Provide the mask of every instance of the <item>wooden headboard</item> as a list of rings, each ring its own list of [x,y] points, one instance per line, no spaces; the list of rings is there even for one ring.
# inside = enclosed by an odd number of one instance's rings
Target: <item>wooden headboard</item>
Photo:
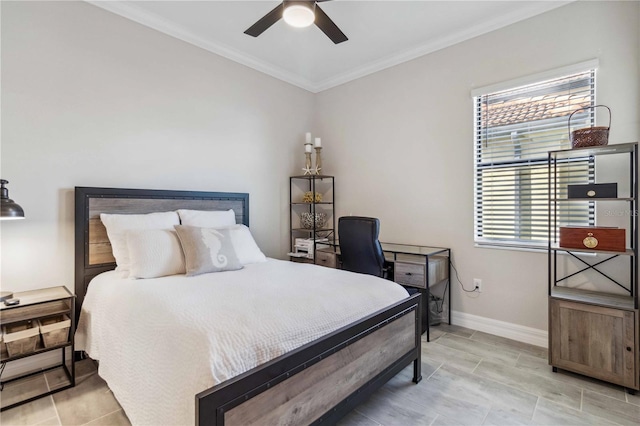
[[[79,315],[89,281],[98,274],[115,268],[115,262],[105,228],[100,219],[100,213],[121,214],[142,214],[156,212],[172,211],[180,209],[207,210],[224,210],[233,209],[236,215],[236,222],[249,226],[249,194],[243,193],[203,192],[185,191],[75,187],[75,275],[76,315]]]

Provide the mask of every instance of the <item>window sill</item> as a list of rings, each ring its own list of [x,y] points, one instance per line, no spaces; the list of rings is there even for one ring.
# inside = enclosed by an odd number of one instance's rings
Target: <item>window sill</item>
[[[533,247],[514,246],[510,246],[497,244],[483,243],[474,243],[474,248],[491,249],[504,250],[515,251],[530,252],[539,253],[543,253],[543,254],[547,252],[547,246],[541,247],[531,246]]]

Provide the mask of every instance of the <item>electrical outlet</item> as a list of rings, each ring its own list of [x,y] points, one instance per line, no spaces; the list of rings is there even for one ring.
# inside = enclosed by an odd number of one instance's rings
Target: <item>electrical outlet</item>
[[[478,278],[474,278],[473,281],[474,291],[481,292],[482,292],[482,280]]]

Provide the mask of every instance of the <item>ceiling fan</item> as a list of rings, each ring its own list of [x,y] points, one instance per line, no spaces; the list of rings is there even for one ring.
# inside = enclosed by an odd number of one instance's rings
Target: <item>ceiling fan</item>
[[[338,44],[348,40],[348,38],[316,3],[330,0],[308,0],[302,1],[284,0],[282,3],[268,13],[249,28],[244,33],[254,37],[258,36],[282,18],[289,24],[296,27],[305,27],[314,23],[319,28],[336,44]]]

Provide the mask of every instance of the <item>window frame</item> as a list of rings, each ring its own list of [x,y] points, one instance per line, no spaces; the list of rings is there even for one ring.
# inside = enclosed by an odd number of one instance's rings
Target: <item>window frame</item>
[[[529,236],[532,240],[518,239],[522,234],[513,234],[502,239],[483,237],[482,222],[487,220],[482,213],[484,209],[482,204],[484,195],[482,180],[483,170],[511,169],[515,175],[519,175],[523,171],[529,170],[536,174],[535,168],[539,167],[546,171],[548,162],[548,153],[540,154],[540,158],[516,158],[496,161],[486,164],[481,163],[482,147],[478,145],[488,141],[487,137],[482,138],[482,115],[481,110],[483,97],[502,91],[512,90],[529,85],[539,84],[549,80],[559,79],[582,73],[591,72],[591,82],[592,92],[590,101],[591,105],[596,105],[596,96],[595,91],[596,79],[595,75],[598,65],[597,59],[581,63],[476,89],[472,90],[474,136],[473,153],[474,171],[473,175],[474,183],[473,189],[474,193],[474,243],[475,247],[541,251],[548,248],[548,232],[544,232],[544,240],[538,236],[534,237],[535,232],[531,230],[535,224],[534,220],[530,221]],[[595,181],[595,166],[593,160],[581,160],[575,161],[576,165],[584,163],[586,174],[591,182]],[[586,214],[590,225],[595,224],[595,211],[593,203],[589,204]],[[523,206],[523,198],[514,196],[514,208]],[[595,126],[595,112],[592,108],[588,113],[588,118]],[[514,215],[514,223],[523,218],[525,214]],[[524,126],[537,120],[533,120],[517,124]],[[524,188],[526,184],[516,184],[513,188]],[[540,215],[530,216],[531,218],[540,220]],[[566,120],[566,116],[554,118],[560,120]],[[548,122],[552,123],[554,117],[550,117]],[[545,205],[548,205],[548,193]],[[527,205],[533,206],[533,201]],[[526,199],[531,202],[532,197]],[[556,149],[564,149],[562,146]],[[545,185],[549,182],[548,177]]]

